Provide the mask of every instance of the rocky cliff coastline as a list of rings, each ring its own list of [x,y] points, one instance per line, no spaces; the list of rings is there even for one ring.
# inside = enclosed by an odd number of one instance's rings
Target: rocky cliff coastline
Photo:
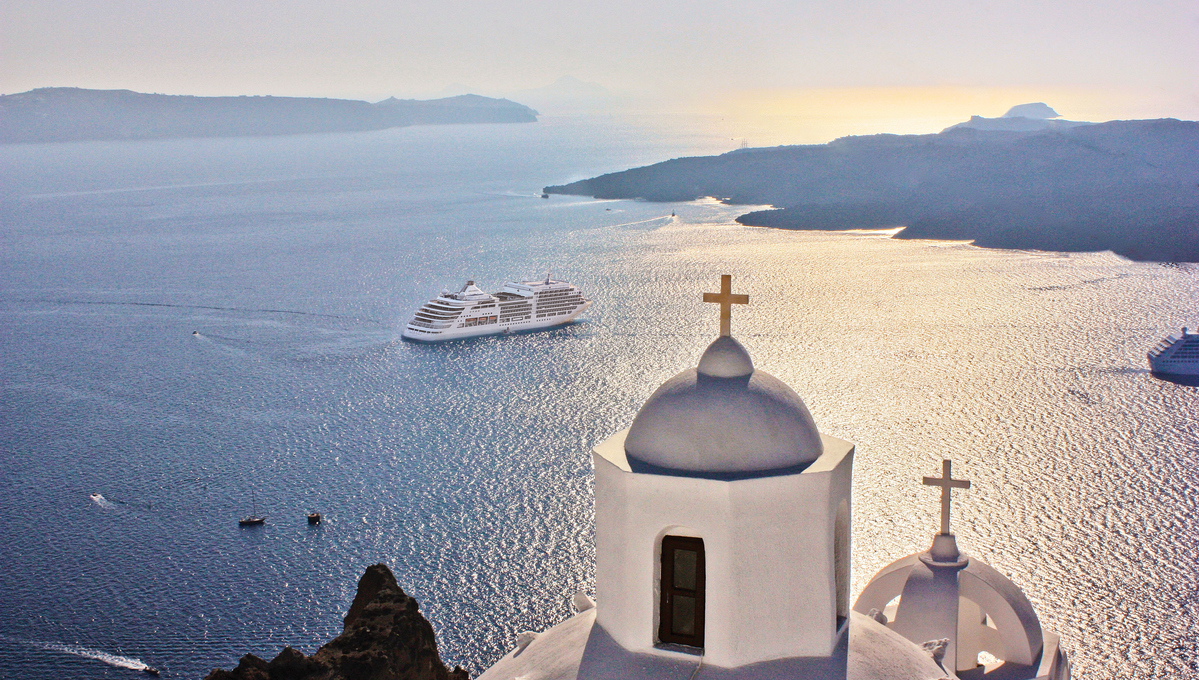
[[[682,158],[544,189],[548,193],[673,202],[712,196],[731,204],[770,205],[777,209],[751,212],[737,219],[741,224],[806,230],[833,230],[905,227],[896,238],[966,240],[988,247],[1061,251],[1111,251],[1137,261],[1199,262],[1199,122],[1164,119],[1085,124],[1062,121],[1032,121],[1022,127],[1008,118],[1000,130],[989,124],[955,126],[937,134],[848,137],[827,144],[738,150],[714,157]]]
[[[359,582],[357,593],[344,620],[343,633],[310,656],[287,646],[270,662],[251,654],[244,655],[233,670],[214,669],[204,680],[469,680],[467,672],[459,667],[449,670],[440,659],[432,626],[419,612],[417,601],[403,592],[391,571],[383,563],[369,566]]]

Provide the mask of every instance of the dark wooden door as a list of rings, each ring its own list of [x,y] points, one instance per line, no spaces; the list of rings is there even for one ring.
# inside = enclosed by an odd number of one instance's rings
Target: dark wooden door
[[[661,589],[659,641],[703,648],[704,640],[705,585],[706,580],[704,546],[702,539],[689,537],[665,536],[662,543],[661,564]]]

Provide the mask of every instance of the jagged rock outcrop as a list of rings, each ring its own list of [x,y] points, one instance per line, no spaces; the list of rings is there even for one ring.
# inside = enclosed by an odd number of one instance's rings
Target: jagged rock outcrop
[[[285,647],[270,663],[252,654],[244,655],[232,671],[218,669],[211,672],[204,680],[468,680],[468,673],[459,667],[450,671],[440,659],[432,626],[419,612],[417,601],[403,592],[386,564],[369,566],[359,582],[357,594],[344,620],[343,633],[322,647],[310,657],[290,647]]]

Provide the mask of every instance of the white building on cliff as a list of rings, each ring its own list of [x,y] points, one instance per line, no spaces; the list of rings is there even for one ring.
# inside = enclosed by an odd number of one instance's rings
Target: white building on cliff
[[[774,679],[933,680],[944,677],[1066,680],[1070,669],[1054,635],[1042,630],[1029,601],[1015,585],[986,564],[960,553],[948,528],[949,488],[968,485],[946,474],[925,481],[943,488],[943,525],[930,551],[901,559],[879,572],[850,609],[853,443],[820,434],[802,399],[784,383],[753,366],[750,355],[730,334],[730,304],[747,304],[748,296],[731,294],[730,276],[724,276],[721,294],[705,294],[704,300],[721,304],[721,335],[704,351],[697,365],[668,380],[647,401],[628,428],[595,447],[597,606],[581,594],[575,597],[576,615],[540,634],[523,633],[516,649],[487,670],[478,680],[733,680]],[[1002,664],[980,667],[976,659],[985,650]]]

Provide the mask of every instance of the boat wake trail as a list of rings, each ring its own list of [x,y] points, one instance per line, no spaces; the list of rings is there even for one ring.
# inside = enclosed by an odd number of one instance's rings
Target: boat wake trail
[[[99,506],[105,509],[115,509],[116,505],[99,493],[93,493],[88,497]]]
[[[675,221],[671,219],[677,217],[673,214],[669,216],[659,216],[635,221],[612,225],[610,225],[610,228],[615,228],[640,225],[656,222],[668,222]]]
[[[91,649],[77,645],[67,645],[58,643],[23,640],[2,635],[0,637],[11,642],[22,644],[49,651],[59,652],[102,662],[115,667],[140,671],[144,670],[150,666],[139,659],[113,654],[99,650]]]
[[[51,304],[86,305],[134,306],[208,310],[250,313],[267,313],[309,316],[381,323],[377,320],[367,318],[293,310],[262,308],[248,308],[164,303],[113,301],[88,301],[56,299],[57,300],[42,300]]]
[[[1067,290],[1081,287],[1094,285],[1108,281],[1122,279],[1131,275],[1123,272],[1114,276],[1102,277],[1093,279],[1085,280],[1070,284],[1058,285],[1049,285],[1033,287],[1027,287],[1026,290],[1041,292]]]
[[[142,192],[169,191],[183,189],[219,187],[260,184],[293,182],[309,178],[298,177],[294,178],[279,178],[218,182],[178,184],[137,187],[126,187],[96,190],[29,194],[26,198],[35,200],[111,194]]]

